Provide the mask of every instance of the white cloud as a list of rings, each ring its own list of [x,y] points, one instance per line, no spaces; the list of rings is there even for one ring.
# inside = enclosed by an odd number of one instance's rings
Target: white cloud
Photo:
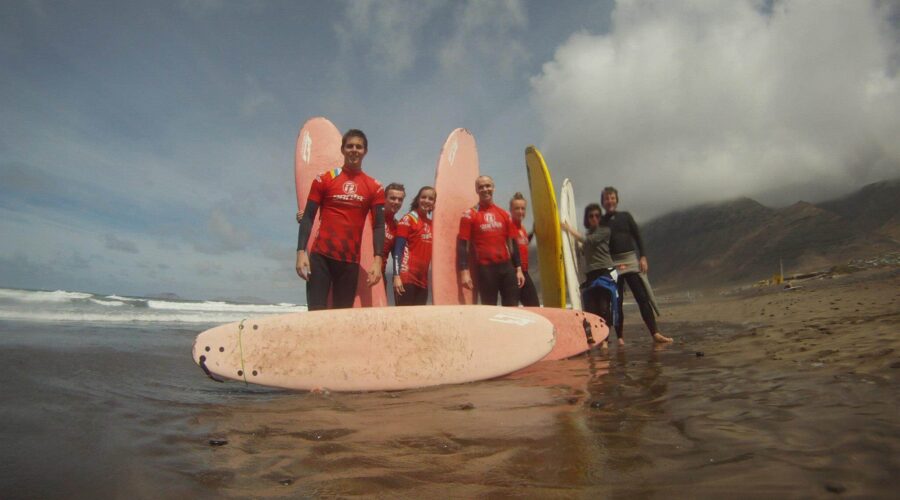
[[[502,76],[512,76],[517,68],[527,60],[528,53],[516,35],[527,26],[528,18],[524,5],[518,0],[491,1],[475,0],[460,6],[457,12],[458,18],[456,29],[453,35],[441,48],[439,58],[444,73],[455,73],[463,71],[473,74],[498,71]]]
[[[413,65],[419,55],[417,37],[421,36],[423,27],[439,4],[435,2],[411,2],[404,0],[355,0],[347,3],[345,17],[335,27],[343,47],[343,52],[361,50],[365,52],[363,59],[368,67],[383,75],[393,75],[409,70]]]
[[[900,95],[897,72],[898,39],[882,2],[777,1],[769,14],[760,10],[757,2],[656,2],[636,0],[618,2],[611,32],[602,36],[580,33],[571,37],[532,81],[533,99],[545,129],[544,152],[555,173],[575,179],[577,186],[594,186],[594,192],[577,193],[581,206],[597,196],[604,185],[616,185],[623,194],[623,207],[647,217],[685,204],[779,191],[790,201],[839,186],[860,185],[900,173]]]

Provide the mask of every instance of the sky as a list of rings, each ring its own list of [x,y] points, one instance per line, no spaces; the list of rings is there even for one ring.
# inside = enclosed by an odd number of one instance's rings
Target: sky
[[[598,199],[603,186],[617,186],[622,204],[640,222],[692,205],[748,196],[771,206],[829,199],[900,174],[900,2],[881,0],[518,1],[514,0],[250,1],[10,0],[0,5],[0,287],[74,290],[123,295],[174,293],[189,299],[251,298],[305,304],[304,284],[293,271],[297,232],[293,163],[297,133],[307,118],[326,116],[340,129],[361,128],[370,138],[364,170],[383,182],[401,181],[410,190],[433,183],[436,161],[447,135],[458,126],[469,129],[477,140],[481,171],[496,178],[496,199],[504,204],[515,191],[528,192],[523,150],[531,143],[541,149],[558,187],[566,177],[573,181],[578,208]]]

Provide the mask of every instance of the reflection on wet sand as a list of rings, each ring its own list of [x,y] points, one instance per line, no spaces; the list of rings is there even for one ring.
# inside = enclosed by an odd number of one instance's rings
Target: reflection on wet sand
[[[266,402],[247,402],[206,413],[201,420],[213,426],[212,434],[229,444],[210,449],[210,463],[229,492],[236,494],[283,495],[287,486],[302,494],[349,494],[396,491],[414,487],[417,493],[433,488],[436,494],[451,484],[460,495],[492,493],[529,484],[534,488],[563,489],[585,483],[569,473],[590,470],[593,457],[583,446],[589,442],[583,416],[579,414],[588,403],[590,385],[596,385],[606,372],[609,362],[586,356],[571,360],[544,363],[501,380],[415,391],[348,394],[315,394],[285,393]]]
[[[815,304],[834,293],[829,289],[785,296],[763,296],[720,305],[717,311],[752,320],[694,322],[671,320],[665,325],[677,344],[653,347],[645,337],[569,360],[541,363],[500,380],[396,393],[344,394],[279,393],[231,399],[200,413],[198,424],[229,444],[216,448],[200,442],[194,450],[201,461],[185,475],[217,495],[252,496],[345,496],[361,494],[425,497],[522,496],[548,498],[594,497],[777,496],[821,497],[841,493],[856,497],[892,497],[900,471],[900,437],[896,417],[900,401],[896,311],[898,276],[882,282],[860,281],[852,286],[857,295],[870,287],[872,313],[865,317],[841,316],[823,320]],[[793,307],[805,299],[811,321],[793,311],[769,326],[752,321],[760,313],[753,307]],[[701,305],[692,305],[691,314],[698,317]],[[250,390],[231,384],[229,391]]]

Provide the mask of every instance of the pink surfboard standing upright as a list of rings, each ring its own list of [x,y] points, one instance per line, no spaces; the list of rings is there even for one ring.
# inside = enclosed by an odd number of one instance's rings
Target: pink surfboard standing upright
[[[475,182],[479,174],[478,154],[474,137],[467,129],[457,128],[448,137],[442,148],[437,165],[434,185],[437,193],[437,199],[433,213],[433,228],[434,240],[432,252],[432,296],[434,305],[474,304],[475,300],[475,291],[465,289],[460,282],[456,259],[457,239],[460,219],[464,211],[478,203],[478,197],[475,188]],[[470,267],[474,265],[473,259],[470,258]],[[472,268],[473,279],[475,274]]]
[[[333,123],[323,117],[314,117],[305,122],[298,135],[295,154],[295,180],[298,210],[304,210],[312,183],[316,176],[328,170],[341,167],[344,159],[341,150],[342,135]],[[373,245],[371,214],[367,219],[362,239],[361,258],[361,270],[354,307],[386,306],[387,302],[384,288],[382,283],[370,288],[366,282],[367,271],[371,268],[373,259],[372,245]],[[307,249],[307,252],[318,235],[319,219],[317,214]]]

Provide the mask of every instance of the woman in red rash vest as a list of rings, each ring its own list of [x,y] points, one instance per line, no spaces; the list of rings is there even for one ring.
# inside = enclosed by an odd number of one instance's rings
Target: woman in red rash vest
[[[428,272],[432,254],[432,222],[429,216],[434,207],[437,193],[433,187],[425,186],[419,190],[411,205],[411,210],[397,224],[393,254],[394,271],[393,286],[396,305],[426,305],[428,297]]]
[[[384,190],[379,182],[362,171],[362,161],[367,152],[367,139],[362,131],[353,128],[343,136],[341,150],[344,157],[343,166],[320,174],[313,182],[300,224],[295,268],[299,276],[307,282],[307,304],[310,311],[326,309],[329,290],[332,295],[332,308],[352,308],[360,269],[359,263],[361,251],[374,252],[373,264],[368,271],[367,282],[370,287],[381,281],[384,238]],[[361,244],[366,218],[371,210],[373,218],[373,248],[362,249]],[[321,207],[321,220],[318,233],[307,256],[306,250],[314,218]]]
[[[476,191],[479,197],[478,205],[466,210],[461,218],[457,249],[457,263],[460,270],[460,281],[467,290],[475,288],[469,271],[468,248],[470,242],[474,246],[478,269],[478,288],[481,304],[496,305],[498,292],[503,306],[518,306],[519,290],[525,284],[525,278],[521,267],[518,246],[515,242],[516,230],[508,213],[493,203],[494,182],[490,176],[481,176],[476,179]]]
[[[516,243],[518,247],[522,270],[525,280],[525,284],[520,290],[520,296],[519,300],[522,305],[527,307],[531,306],[535,307],[540,305],[536,288],[528,272],[528,249],[533,233],[529,233],[523,226],[523,221],[526,215],[527,201],[522,193],[516,192],[510,201],[510,214],[516,230]]]

